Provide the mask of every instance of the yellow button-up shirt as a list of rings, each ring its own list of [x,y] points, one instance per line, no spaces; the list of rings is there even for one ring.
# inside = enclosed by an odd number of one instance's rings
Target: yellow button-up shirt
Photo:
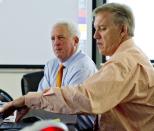
[[[154,131],[154,71],[153,67],[148,59],[144,54],[134,43],[132,39],[129,39],[121,44],[114,54],[112,56],[101,68],[96,74],[91,77],[81,85],[78,86],[78,88],[64,88],[60,89],[56,88],[49,91],[51,92],[44,95],[41,93],[30,93],[25,96],[25,101],[26,105],[32,108],[41,108],[52,112],[73,114],[76,113],[86,113],[99,114],[100,116],[99,122],[100,130],[103,131]]]

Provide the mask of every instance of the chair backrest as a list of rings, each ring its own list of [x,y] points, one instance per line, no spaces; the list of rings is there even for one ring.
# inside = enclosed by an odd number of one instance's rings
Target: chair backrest
[[[0,101],[4,102],[8,102],[13,100],[13,98],[5,91],[1,89],[0,90]]]
[[[33,92],[31,91],[37,91],[39,83],[42,78],[44,74],[44,72],[43,71],[39,71],[39,72],[28,73],[28,74],[23,75],[21,82],[21,85],[22,95],[24,95],[28,93],[29,91]]]

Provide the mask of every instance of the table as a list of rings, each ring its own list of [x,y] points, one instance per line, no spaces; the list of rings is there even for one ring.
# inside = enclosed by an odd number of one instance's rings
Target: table
[[[35,116],[39,117],[41,120],[60,119],[60,121],[67,125],[67,126],[69,130],[70,131],[76,131],[75,125],[77,121],[77,116],[75,115],[70,115],[55,113],[53,113],[39,109],[37,110],[31,110],[23,117],[23,121],[26,118],[30,117]],[[22,120],[18,123],[6,123],[6,125],[4,125],[9,127],[5,129],[1,127],[5,126],[3,125],[5,124],[0,125],[0,131],[2,130],[5,131],[17,131],[25,127],[34,123],[35,122],[31,123],[24,123]]]

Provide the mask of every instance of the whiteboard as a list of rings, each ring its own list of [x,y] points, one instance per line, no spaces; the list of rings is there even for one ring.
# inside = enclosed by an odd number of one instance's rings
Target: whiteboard
[[[62,20],[67,20],[73,22],[78,22],[78,0],[0,0],[0,65],[44,65],[49,59],[54,57],[54,56],[51,45],[50,34],[52,25],[57,21]]]

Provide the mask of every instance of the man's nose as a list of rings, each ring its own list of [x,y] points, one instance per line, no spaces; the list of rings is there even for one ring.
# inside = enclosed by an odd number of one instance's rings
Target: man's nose
[[[60,40],[56,38],[54,41],[54,45],[58,46],[59,44],[60,46]]]
[[[95,39],[99,39],[100,37],[100,35],[98,31],[95,31],[93,37]]]

